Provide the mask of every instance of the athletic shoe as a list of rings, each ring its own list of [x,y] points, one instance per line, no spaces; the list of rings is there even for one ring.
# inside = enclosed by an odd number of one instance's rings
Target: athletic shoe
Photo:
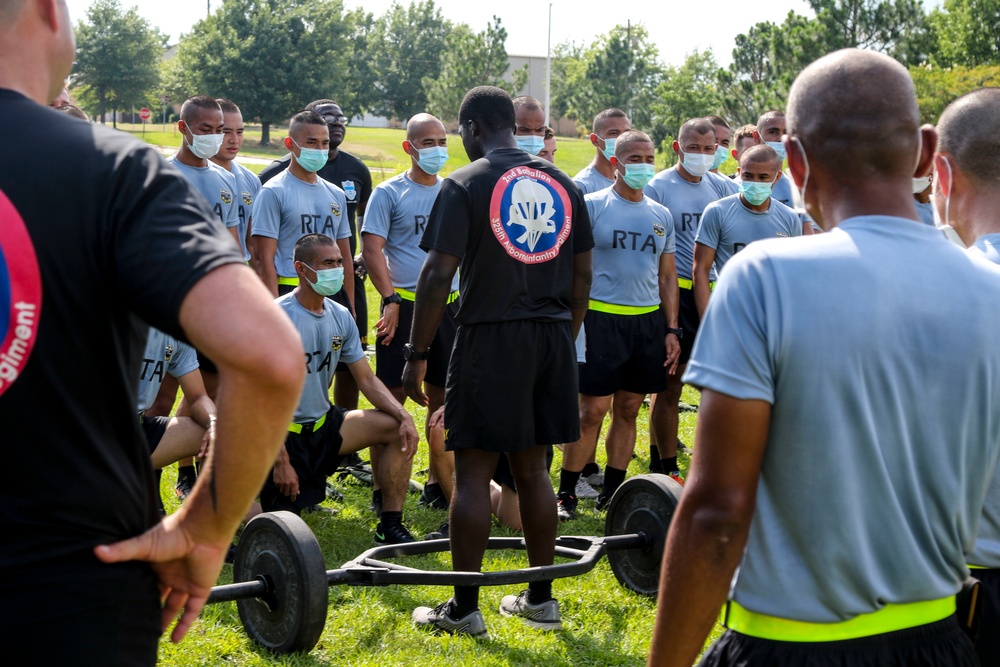
[[[318,504],[314,504],[301,509],[301,514],[324,513],[333,516],[339,513],[339,509],[324,507]]]
[[[577,497],[568,493],[559,493],[557,497],[557,514],[560,521],[568,521],[575,520],[576,516],[576,509],[578,501]]]
[[[603,486],[604,482],[604,474],[599,471],[583,478],[585,479],[590,486],[596,489]]]
[[[460,619],[453,619],[449,614],[452,607],[452,600],[448,600],[434,608],[426,607],[417,607],[412,614],[412,621],[415,626],[452,634],[464,634],[479,638],[489,639],[489,635],[481,612],[477,609],[469,612]]]
[[[449,538],[450,529],[449,522],[445,521],[437,530],[429,533],[425,536],[424,540],[447,539]]]
[[[196,478],[188,475],[180,476],[179,474],[175,487],[175,493],[181,501],[184,501],[191,492],[196,481]]]
[[[504,616],[510,617],[515,616],[520,617],[528,627],[544,630],[559,630],[563,628],[560,615],[558,603],[554,598],[538,604],[530,604],[528,597],[529,591],[526,589],[518,595],[508,595],[503,597],[498,610]]]
[[[684,479],[679,471],[672,471],[666,474],[669,477],[682,486],[684,486]]]
[[[439,483],[429,483],[424,486],[419,498],[418,505],[429,507],[433,509],[443,510],[447,510],[449,506],[448,502],[443,493]]]
[[[417,541],[402,523],[390,524],[384,527],[380,521],[375,530],[374,539],[375,544],[384,545],[411,543]]]
[[[590,499],[598,498],[598,491],[591,486],[585,478],[581,477],[576,483],[575,492],[577,498]]]
[[[692,450],[683,442],[678,438],[677,443],[677,451],[685,454],[689,455],[693,454],[693,450]]]
[[[679,412],[697,413],[699,410],[699,406],[695,405],[688,404],[683,402],[679,402],[678,406]]]
[[[599,511],[605,510],[610,502],[611,496],[606,495],[602,492],[598,497],[595,503],[595,509]]]
[[[328,481],[325,486],[325,493],[327,498],[334,501],[339,502],[343,502],[344,498],[343,494],[330,482]]]

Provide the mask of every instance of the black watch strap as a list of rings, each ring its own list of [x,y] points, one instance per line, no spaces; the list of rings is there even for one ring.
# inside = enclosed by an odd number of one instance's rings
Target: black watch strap
[[[394,292],[390,296],[384,297],[383,296],[382,303],[383,306],[393,303],[397,304],[401,303],[402,299],[398,293]]]
[[[409,343],[403,345],[403,354],[404,360],[409,361],[413,360],[416,361],[426,361],[429,357],[429,348],[421,352],[417,352],[413,346]]]
[[[683,335],[684,331],[680,328],[669,328],[665,329],[667,334],[673,334],[677,336],[678,340],[683,339]]]

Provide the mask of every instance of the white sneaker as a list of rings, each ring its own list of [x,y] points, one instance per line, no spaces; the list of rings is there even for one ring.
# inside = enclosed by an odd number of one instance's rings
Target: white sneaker
[[[575,494],[577,498],[593,499],[598,497],[598,491],[591,486],[585,478],[581,477],[576,483]]]
[[[450,617],[451,599],[434,608],[426,607],[417,607],[412,614],[412,622],[416,626],[453,634],[466,634],[474,637],[486,639],[490,638],[481,612],[477,609],[470,612],[460,619],[454,619]]]
[[[500,613],[505,616],[518,616],[529,626],[537,629],[548,630],[559,630],[563,628],[560,615],[558,603],[554,598],[534,606],[528,600],[528,590],[524,590],[518,595],[508,595],[503,597],[499,609]]]
[[[599,471],[583,478],[594,488],[602,487],[604,483],[604,473]]]

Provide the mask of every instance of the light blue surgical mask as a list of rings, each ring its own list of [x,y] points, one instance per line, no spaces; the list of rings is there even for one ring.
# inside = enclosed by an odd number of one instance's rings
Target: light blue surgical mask
[[[300,155],[295,157],[298,164],[307,171],[313,173],[317,172],[324,167],[328,159],[329,150],[325,149],[318,149],[301,147],[292,139],[293,143],[300,148]]]
[[[536,135],[515,135],[515,139],[519,148],[530,155],[535,156],[544,148],[544,137]]]
[[[314,291],[319,294],[325,296],[332,296],[341,291],[344,281],[344,267],[338,267],[329,269],[317,270],[313,269],[309,265],[305,265],[316,273],[317,279],[314,283],[306,279]]]
[[[607,138],[602,138],[598,136],[598,138],[605,142],[605,147],[601,150],[603,154],[606,159],[610,160],[614,153],[617,140],[617,137]]]
[[[686,172],[693,176],[700,177],[707,173],[712,166],[715,158],[715,154],[684,153],[682,164]]]
[[[711,169],[717,169],[728,159],[729,155],[729,149],[721,145],[718,145]]]
[[[779,141],[775,142],[767,141],[766,145],[770,147],[776,151],[780,160],[783,162],[786,158],[786,150],[784,146],[783,142]]]
[[[187,128],[191,133],[192,139],[189,141],[185,138],[192,153],[199,158],[204,159],[209,159],[215,156],[219,151],[225,138],[222,133],[216,134],[194,134],[189,127]]]
[[[447,147],[441,146],[435,146],[416,150],[418,154],[417,164],[421,170],[430,175],[436,175],[444,166],[449,158]]]
[[[757,206],[762,204],[771,196],[773,183],[767,182],[753,182],[741,181],[740,186],[740,192],[747,201],[752,205]]]
[[[642,190],[651,180],[655,174],[655,167],[651,164],[641,163],[639,164],[626,164],[623,178],[626,184],[631,188],[635,190]]]

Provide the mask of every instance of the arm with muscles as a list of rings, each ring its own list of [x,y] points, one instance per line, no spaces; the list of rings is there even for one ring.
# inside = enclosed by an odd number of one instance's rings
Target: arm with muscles
[[[206,602],[234,534],[270,468],[292,418],[304,379],[303,352],[298,333],[245,265],[227,264],[208,273],[191,288],[180,306],[179,321],[189,340],[215,362],[219,370],[218,424],[215,442],[193,492],[180,509],[140,536],[116,544],[96,547],[95,553],[104,562],[143,560],[152,562],[164,604],[162,619],[165,628],[184,610],[171,636],[174,642],[180,641]]]
[[[574,339],[578,336],[588,309],[590,292],[593,274],[592,267],[592,250],[574,254],[573,263],[573,276],[571,301],[572,323],[572,332]]]
[[[386,239],[378,234],[368,233],[362,233],[363,242],[362,253],[372,283],[383,299],[392,295],[395,291],[392,284],[383,251]],[[389,345],[395,336],[399,317],[399,303],[387,303],[382,308],[381,317],[377,323],[377,330],[376,335],[382,345]]]
[[[761,400],[742,400],[704,389],[696,434],[696,451],[681,500],[671,524],[661,570],[656,619],[648,665],[657,667],[678,666],[690,667],[701,651],[727,597],[732,576],[743,555],[754,510],[759,473],[769,430],[771,405]]]
[[[354,300],[354,283],[355,279],[354,270],[353,257],[350,251],[350,241],[347,237],[343,239],[338,239],[336,242],[342,254],[343,259],[344,279],[343,290],[350,305],[350,310],[353,318],[356,315]]]
[[[677,279],[675,256],[673,253],[665,253],[660,256],[658,268],[658,288],[660,299],[660,305],[666,321],[666,326],[670,329],[678,329],[679,289]],[[665,338],[666,356],[667,354],[665,365],[670,375],[676,374],[681,350],[678,336],[672,333],[668,333]]]
[[[431,248],[424,263],[417,281],[413,320],[409,340],[415,352],[420,353],[428,349],[444,313],[453,278],[461,261],[459,257]],[[408,396],[420,405],[427,406],[428,399],[423,391],[423,381],[426,370],[426,360],[411,360],[406,362],[402,378],[404,387]]]
[[[197,457],[203,459],[209,450],[215,434],[215,427],[217,419],[215,404],[208,395],[200,371],[196,370],[181,376],[178,380],[181,389],[188,402],[191,418],[205,431]]]
[[[274,260],[277,249],[277,239],[261,236],[256,236],[256,247],[258,252],[259,264],[259,277],[273,298],[277,298],[278,294],[277,272],[275,267]]]
[[[372,371],[366,359],[361,359],[348,365],[361,393],[367,398],[376,409],[395,418],[400,423],[399,432],[401,445],[403,453],[407,460],[411,459],[416,451],[419,440],[412,417],[394,397],[391,393]]]
[[[692,288],[694,295],[699,317],[703,317],[708,304],[711,293],[711,270],[716,254],[715,248],[696,241],[694,245],[693,278],[693,284]]]

